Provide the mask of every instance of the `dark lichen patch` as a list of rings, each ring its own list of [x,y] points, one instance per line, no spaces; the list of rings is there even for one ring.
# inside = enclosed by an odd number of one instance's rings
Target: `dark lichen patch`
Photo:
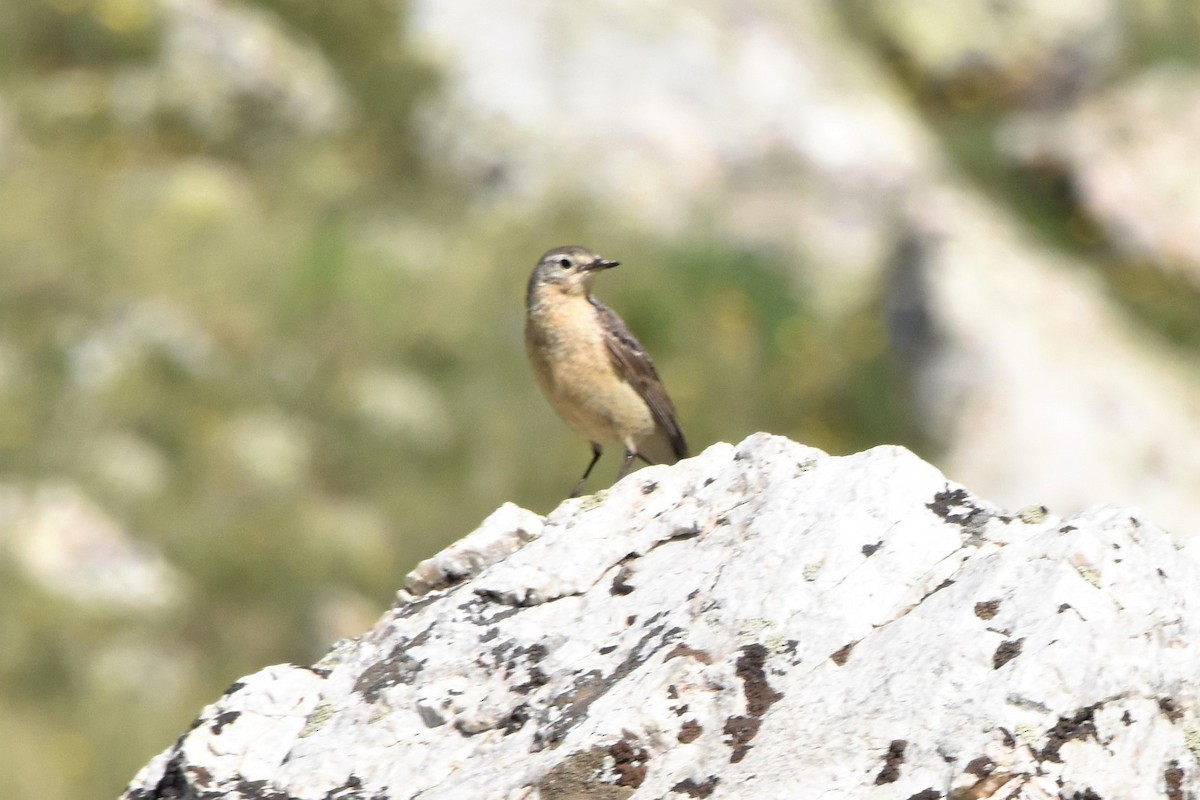
[[[694,780],[690,778],[675,784],[670,790],[675,793],[685,794],[694,798],[708,798],[715,790],[720,781],[719,777],[710,775],[702,782],[698,783]]]
[[[1064,800],[1104,800],[1100,795],[1090,788],[1085,788],[1082,792],[1077,791],[1068,796],[1069,795],[1063,795]]]
[[[522,695],[527,694],[533,690],[549,683],[550,679],[539,667],[534,666],[529,669],[528,678],[526,682],[513,686],[513,691]]]
[[[203,795],[205,800],[212,798],[228,798],[232,796],[241,800],[295,800],[294,796],[276,789],[271,789],[269,781],[250,781],[242,780],[235,784],[232,792],[215,795]],[[190,800],[197,795],[189,794],[184,796]]]
[[[1059,533],[1068,533],[1072,531],[1077,530],[1076,526],[1070,525],[1064,525],[1059,528]]]
[[[587,718],[591,704],[646,661],[652,655],[666,645],[672,643],[683,630],[677,627],[666,630],[665,622],[646,632],[610,674],[605,675],[598,670],[592,670],[579,676],[558,695],[542,715],[543,724],[534,737],[531,751],[536,752],[544,749],[557,747],[570,730]]]
[[[641,492],[643,495],[647,495],[651,494],[658,489],[658,483],[653,481],[649,481],[641,486]]]
[[[749,742],[755,738],[761,725],[761,721],[758,717],[750,716],[732,716],[727,719],[722,732],[726,735],[725,743],[733,750],[730,757],[730,763],[738,763],[743,759],[750,749]]]
[[[992,797],[997,792],[1017,776],[1012,773],[995,771],[980,779],[970,786],[956,789],[951,793],[951,800],[985,800]]]
[[[993,669],[997,670],[1021,654],[1024,638],[1013,640],[1007,640],[999,645],[993,655]]]
[[[732,748],[730,763],[739,763],[750,749],[750,743],[757,734],[761,724],[761,718],[772,704],[782,698],[782,694],[774,691],[766,678],[765,667],[768,650],[762,645],[756,643],[742,647],[736,664],[735,673],[742,681],[748,716],[730,716],[722,729],[727,738],[724,742]]]
[[[932,788],[927,788],[910,796],[907,800],[940,800],[944,797],[942,793]]]
[[[617,596],[623,596],[632,593],[635,589],[634,585],[629,582],[633,574],[633,569],[626,564],[621,566],[617,573],[614,577],[610,586],[610,594]]]
[[[1157,703],[1160,710],[1167,718],[1172,723],[1177,722],[1183,715],[1176,703],[1172,698],[1167,697],[1163,697],[1158,699]]]
[[[192,785],[200,789],[207,789],[213,786],[215,782],[211,772],[206,768],[192,765],[188,767],[186,770]]]
[[[375,703],[383,691],[397,684],[411,684],[425,663],[409,655],[408,650],[423,644],[429,637],[431,629],[426,629],[412,639],[401,638],[389,655],[367,667],[356,680],[353,690],[361,695],[366,702]]]
[[[828,657],[838,666],[843,666],[848,660],[853,649],[857,643],[857,640],[846,644]]]
[[[509,735],[521,729],[530,718],[530,710],[528,704],[522,703],[514,708],[501,722],[498,727],[505,735]]]
[[[644,748],[636,747],[627,739],[621,739],[609,748],[609,753],[614,762],[613,769],[617,776],[616,785],[629,787],[635,789],[639,788],[645,780],[648,768],[649,755]]]
[[[864,556],[865,557],[869,558],[882,547],[883,542],[881,540],[873,544],[867,544],[862,546],[861,551]]]
[[[227,697],[233,695],[246,686],[245,682],[241,681],[236,681],[227,688],[223,694],[223,697]]]
[[[765,646],[756,643],[742,647],[736,665],[735,673],[743,682],[743,688],[748,712],[755,717],[761,717],[776,702],[784,696],[773,690],[768,683],[764,669],[768,652]]]
[[[1094,714],[1100,704],[1098,703],[1078,710],[1072,717],[1060,717],[1057,723],[1047,734],[1047,743],[1037,755],[1039,760],[1056,762],[1061,763],[1060,750],[1063,745],[1069,741],[1089,738],[1096,739],[1097,734],[1094,722]]]
[[[325,800],[351,800],[351,798],[359,798],[364,796],[362,789],[362,782],[360,778],[354,775],[350,775],[343,784],[329,791],[325,796]]]
[[[678,528],[662,543],[669,542],[676,542],[689,540],[698,537],[701,532],[699,527],[693,525],[686,527]]]
[[[991,512],[976,505],[970,495],[962,488],[950,489],[948,485],[947,488],[935,495],[934,499],[925,507],[947,523],[954,524],[966,529],[980,526],[992,516]]]
[[[599,648],[597,652],[601,655],[606,655],[611,653],[617,649],[616,645],[610,645]]]
[[[529,589],[525,589],[520,597],[513,596],[508,593],[484,588],[475,588],[472,599],[457,607],[463,611],[467,618],[479,624],[494,623],[516,614],[520,609],[538,604]],[[492,606],[501,607],[493,610]]]
[[[678,741],[684,744],[688,744],[696,740],[703,732],[703,728],[696,719],[690,719],[683,723],[677,736]]]
[[[210,728],[214,735],[220,735],[225,726],[234,722],[241,716],[241,712],[233,710],[225,711],[219,714],[214,718]]]
[[[679,657],[685,657],[692,658],[706,665],[713,664],[713,658],[708,652],[691,647],[683,643],[678,643],[664,658],[664,662]]]
[[[426,607],[438,601],[441,597],[439,593],[435,591],[421,597],[406,601],[397,597],[391,608],[391,615],[393,620],[400,620],[411,616]]]
[[[1127,727],[1131,725],[1133,721],[1130,712],[1127,710],[1125,710],[1121,718],[1121,722]]]
[[[907,740],[892,740],[884,757],[884,765],[874,780],[874,785],[882,785],[896,782],[900,776],[900,768],[904,762],[904,754],[907,747]]]
[[[162,776],[156,785],[151,797],[158,798],[185,798],[192,795],[190,783],[183,770],[184,755],[183,751],[177,751],[165,766]]]
[[[986,777],[991,774],[995,767],[994,762],[986,756],[981,755],[969,762],[965,768],[965,772],[980,778]]]
[[[539,783],[538,788],[541,800],[579,800],[584,797],[590,800],[623,800],[633,794],[634,789],[626,786],[615,785],[605,780],[605,762],[610,756],[609,747],[597,746],[587,750],[571,754],[552,768]]]
[[[509,679],[520,670],[525,670],[527,677],[525,681],[513,686],[514,691],[525,694],[548,683],[550,679],[539,666],[548,653],[546,646],[539,642],[528,645],[520,645],[510,639],[499,644],[488,653],[491,657],[490,662],[481,658],[476,661],[483,666],[502,671],[504,678]]]
[[[979,619],[986,620],[990,620],[994,618],[998,612],[1001,605],[1001,599],[995,599],[991,600],[977,602],[974,606],[974,613]]]
[[[1185,796],[1182,787],[1185,775],[1184,770],[1179,767],[1178,761],[1172,759],[1163,774],[1165,791],[1167,800],[1184,800]]]
[[[954,580],[950,578],[947,578],[922,597],[922,601],[942,590],[954,584]]]

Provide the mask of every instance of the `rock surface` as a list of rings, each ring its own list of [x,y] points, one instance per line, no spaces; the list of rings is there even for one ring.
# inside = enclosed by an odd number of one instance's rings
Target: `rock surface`
[[[1116,250],[1127,257],[1180,273],[1200,287],[1200,182],[1195,179],[1200,163],[1196,143],[1200,138],[1200,70],[1171,66],[1148,69],[1067,111],[1024,114],[1009,123],[1000,142],[1013,157],[1029,165],[1051,165],[1065,174],[1082,209]]]
[[[1171,533],[1182,536],[1200,533],[1200,507],[1194,487],[1200,484],[1200,380],[1193,366],[1173,359],[1140,334],[1082,262],[1037,246],[992,205],[972,193],[946,187],[925,192],[914,199],[908,225],[919,245],[905,267],[893,270],[891,292],[918,296],[904,313],[923,319],[929,330],[909,324],[905,335],[919,340],[904,342],[926,433],[942,446],[937,466],[1001,505],[1016,507],[1042,503],[1066,513],[1100,502],[1136,505]]]
[[[426,594],[402,592],[398,604],[361,638],[340,643],[316,666],[277,665],[237,682],[176,743],[141,770],[124,797],[251,798],[880,798],[1189,797],[1199,791],[1195,669],[1200,618],[1200,563],[1194,538],[1183,546],[1130,511],[1101,507],[1064,520],[1036,508],[1012,516],[982,501],[903,449],[882,446],[854,456],[836,457],[760,433],[735,446],[720,444],[677,466],[643,469],[604,494],[564,503],[544,520],[507,506],[458,545],[441,569],[435,558],[414,580]]]

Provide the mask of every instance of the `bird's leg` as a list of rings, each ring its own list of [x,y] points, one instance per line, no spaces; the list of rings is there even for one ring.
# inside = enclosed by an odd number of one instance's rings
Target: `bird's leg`
[[[634,460],[639,454],[635,451],[627,448],[625,452],[625,458],[617,477],[618,481],[627,475]]]
[[[602,452],[601,446],[595,442],[591,442],[593,456],[577,485],[569,497],[572,498],[578,497],[582,491],[589,475],[595,465],[601,456]]]

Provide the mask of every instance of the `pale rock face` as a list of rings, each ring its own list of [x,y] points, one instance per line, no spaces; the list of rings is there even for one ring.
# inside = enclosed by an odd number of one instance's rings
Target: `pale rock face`
[[[1126,10],[1118,0],[1066,0],[1054,4],[1029,0],[871,0],[868,6],[879,32],[918,74],[932,82],[967,80],[985,74],[990,85],[1015,89],[1032,102],[1058,103],[1098,83],[1113,70],[1127,32]]]
[[[902,269],[893,281],[924,284],[908,290],[914,307],[924,311],[929,330],[907,334],[923,340],[910,343],[919,406],[927,431],[943,445],[937,464],[957,479],[1009,507],[1042,504],[1064,514],[1101,502],[1136,505],[1176,536],[1200,534],[1200,508],[1195,489],[1200,480],[1200,377],[1192,365],[1175,361],[1134,328],[1083,263],[1038,247],[989,203],[968,192],[942,186],[915,195],[908,217],[921,243],[906,278]]]
[[[1034,165],[1053,164],[1066,174],[1081,207],[1112,245],[1126,257],[1180,273],[1200,288],[1200,180],[1196,180],[1200,164],[1200,70],[1177,66],[1161,66],[1146,70],[1062,113],[1028,113],[1014,118],[1004,129],[1000,144],[1016,159]]]
[[[616,798],[767,798],[1124,797],[1186,796],[1200,789],[1193,746],[1198,723],[1194,677],[1200,613],[1200,555],[1129,511],[1101,507],[1064,520],[1035,507],[1015,516],[981,501],[902,448],[884,447],[841,458],[760,433],[735,446],[716,444],[696,458],[635,473],[604,494],[566,502],[543,520],[511,505],[417,573],[395,607],[361,638],[342,642],[314,667],[278,665],[244,679],[202,712],[193,729],[143,769],[126,792],[128,800],[158,797]]]

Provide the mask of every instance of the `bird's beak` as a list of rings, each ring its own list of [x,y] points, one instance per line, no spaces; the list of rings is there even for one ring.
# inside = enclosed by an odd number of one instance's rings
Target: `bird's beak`
[[[600,258],[597,259],[583,267],[584,270],[588,271],[608,269],[619,265],[619,262],[607,260]]]

